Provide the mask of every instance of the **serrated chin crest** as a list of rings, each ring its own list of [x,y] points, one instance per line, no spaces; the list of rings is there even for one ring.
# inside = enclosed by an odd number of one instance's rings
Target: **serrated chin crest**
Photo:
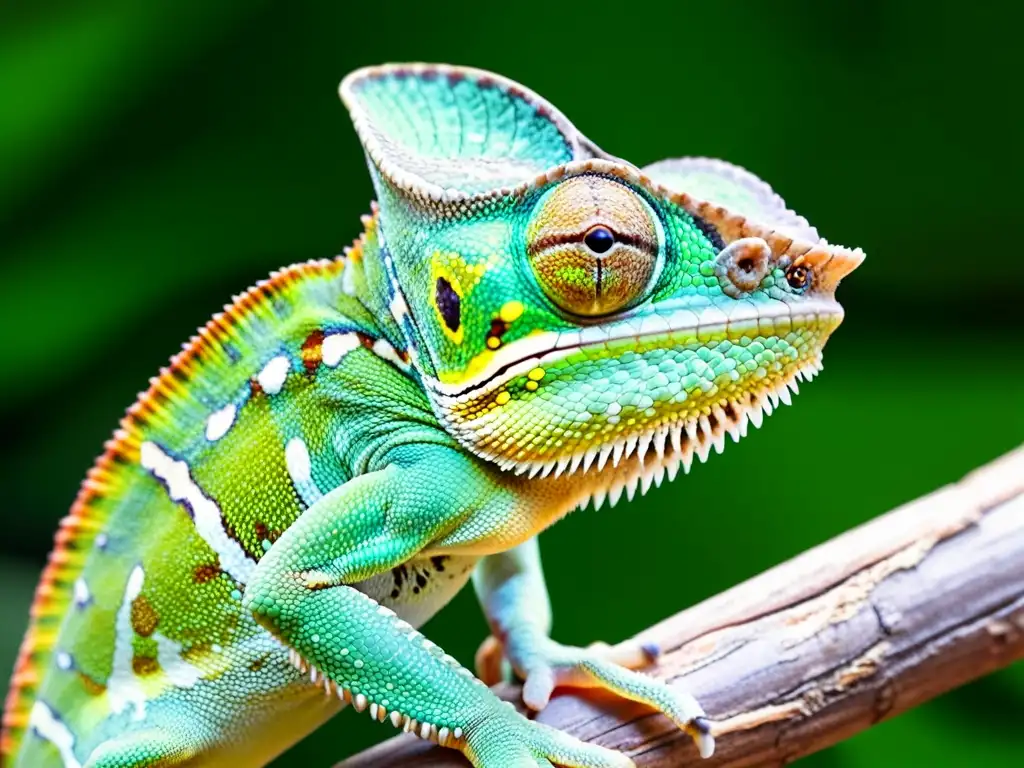
[[[771,415],[780,404],[791,405],[793,394],[799,394],[799,381],[810,381],[822,368],[820,356],[796,370],[792,376],[777,385],[711,406],[709,412],[693,418],[624,437],[605,445],[597,445],[556,461],[540,462],[519,462],[493,457],[502,468],[530,478],[557,477],[579,473],[609,476],[609,483],[591,493],[579,506],[592,502],[598,509],[607,499],[613,505],[624,494],[631,500],[639,489],[642,495],[653,485],[658,486],[667,478],[672,481],[681,469],[687,474],[696,459],[704,463],[712,452],[723,453],[728,435],[735,443],[747,435],[750,424],[759,429],[766,415]]]

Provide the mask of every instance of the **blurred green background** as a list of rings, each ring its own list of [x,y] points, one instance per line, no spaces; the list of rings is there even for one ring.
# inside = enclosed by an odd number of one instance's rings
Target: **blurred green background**
[[[234,294],[281,264],[335,254],[355,236],[372,194],[361,152],[335,90],[342,75],[359,65],[396,60],[448,61],[485,67],[521,81],[550,99],[605,149],[642,165],[673,154],[706,154],[741,163],[766,179],[832,241],[864,247],[869,258],[839,291],[849,317],[826,351],[826,373],[750,438],[679,481],[627,506],[574,515],[541,537],[560,640],[575,643],[621,638],[1006,452],[1024,439],[1024,322],[1021,309],[1024,262],[1016,240],[1024,197],[1024,124],[1020,118],[1019,6],[910,0],[692,3],[675,0],[576,4],[527,0],[511,3],[174,3],[113,0],[86,2],[5,3],[0,15],[0,330],[0,415],[4,534],[0,540],[0,669],[11,667],[34,583],[55,529],[88,465],[137,391],[190,333]],[[1024,675],[1020,664],[806,760],[807,766],[1020,765]],[[391,731],[346,713],[276,762],[276,766],[324,766]],[[432,638],[466,663],[487,629],[468,590],[427,627]],[[800,479],[788,495],[750,499],[744,488],[781,469]],[[610,572],[611,563],[633,563],[626,573]]]

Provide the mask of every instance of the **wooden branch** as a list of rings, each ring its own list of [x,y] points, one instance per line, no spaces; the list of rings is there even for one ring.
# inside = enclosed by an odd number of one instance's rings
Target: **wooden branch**
[[[664,652],[650,673],[694,693],[713,719],[718,748],[713,759],[701,762],[691,742],[666,719],[631,703],[605,696],[558,694],[537,719],[589,741],[627,752],[639,766],[749,766],[782,763],[824,748],[955,687],[1024,658],[1024,446],[953,484],[901,507],[640,633],[638,640],[657,643]],[[341,763],[338,768],[390,767],[453,768],[469,765],[459,753],[401,735]],[[517,697],[518,690],[508,685],[500,692],[507,698]]]

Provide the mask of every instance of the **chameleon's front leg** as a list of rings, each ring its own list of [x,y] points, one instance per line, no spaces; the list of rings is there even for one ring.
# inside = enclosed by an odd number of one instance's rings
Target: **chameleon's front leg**
[[[692,696],[627,668],[642,666],[647,652],[639,646],[579,648],[561,645],[550,638],[551,613],[536,540],[532,539],[512,550],[488,557],[481,561],[473,575],[474,585],[492,629],[494,643],[486,644],[478,656],[478,666],[493,666],[495,657],[502,653],[515,671],[524,681],[523,700],[531,709],[540,710],[546,706],[556,686],[604,688],[626,698],[646,704],[662,712],[693,737],[702,756],[709,757],[714,749],[714,740],[703,710]]]
[[[244,604],[260,622],[293,649],[360,711],[369,708],[373,715],[464,752],[475,765],[490,768],[561,765],[607,768],[633,765],[624,755],[583,743],[543,725],[529,721],[499,699],[472,674],[387,609],[350,585],[404,562],[435,540],[458,530],[467,519],[507,514],[515,509],[515,499],[458,451],[437,446],[414,446],[385,468],[356,478],[317,501],[275,543],[260,562],[244,596]]]

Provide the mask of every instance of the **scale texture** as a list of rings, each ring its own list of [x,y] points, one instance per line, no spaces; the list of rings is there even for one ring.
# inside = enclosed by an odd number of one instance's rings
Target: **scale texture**
[[[479,656],[485,682],[513,671],[525,680],[524,702],[540,710],[556,686],[600,687],[648,705],[672,719],[706,756],[714,747],[705,713],[691,696],[637,672],[657,649],[569,648],[549,638],[551,617],[535,536],[574,508],[630,499],[741,437],[820,369],[822,347],[843,318],[835,286],[864,259],[862,252],[831,245],[754,175],[724,162],[702,158],[672,158],[641,169],[603,152],[536,93],[494,74],[444,65],[388,65],[355,71],[342,82],[341,94],[367,155],[377,199],[357,241],[338,258],[287,267],[238,297],[201,329],[133,405],[82,486],[43,573],[4,711],[0,765],[13,767],[262,766],[346,706],[464,753],[476,766],[629,766],[631,760],[526,719],[416,630],[471,579],[494,633]]]

